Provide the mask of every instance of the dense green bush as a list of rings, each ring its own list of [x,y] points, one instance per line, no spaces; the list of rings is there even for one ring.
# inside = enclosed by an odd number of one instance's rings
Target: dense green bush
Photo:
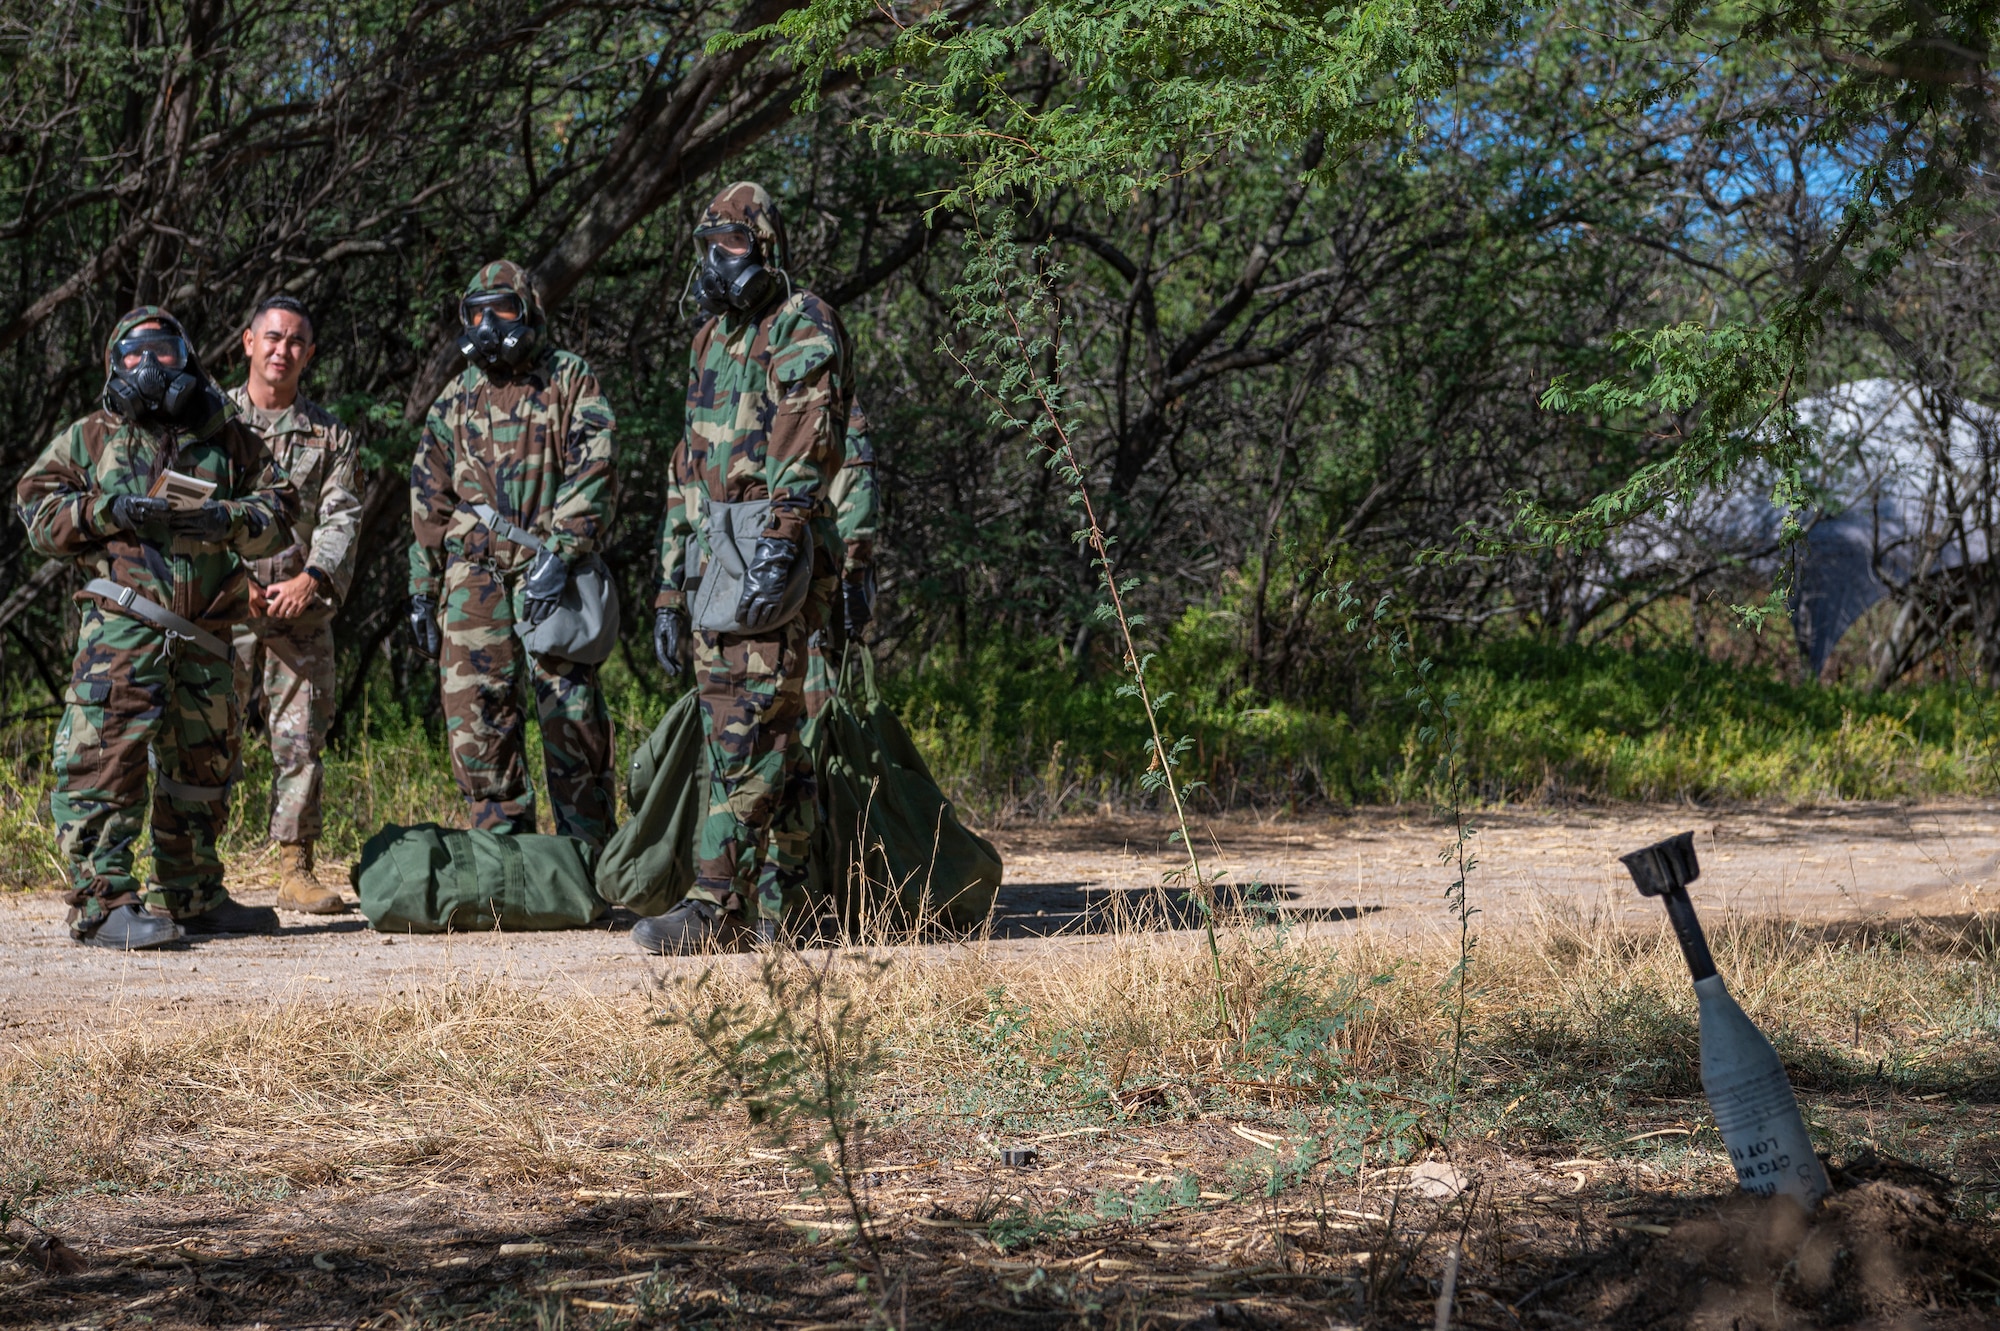
[[[1481,801],[1821,801],[1982,796],[1999,792],[2000,698],[1969,684],[1924,684],[1882,693],[1788,682],[1772,669],[1711,660],[1691,650],[1562,647],[1517,637],[1435,659],[1432,692],[1459,695],[1469,779]],[[1056,817],[1139,806],[1146,749],[1138,705],[1119,695],[1115,661],[1093,661],[1081,671],[1055,641],[988,641],[962,658],[943,650],[884,678],[885,691],[953,798],[979,821]],[[1352,697],[1311,702],[1261,699],[1243,688],[1223,615],[1192,610],[1167,632],[1155,670],[1174,695],[1167,709],[1173,731],[1194,737],[1184,770],[1203,784],[1193,797],[1201,807],[1308,810],[1329,805],[1420,803],[1430,799],[1432,770],[1417,741],[1418,716],[1403,679],[1380,664],[1354,682]],[[348,857],[384,821],[455,820],[461,810],[440,731],[383,691],[370,695],[365,719],[328,759],[326,853]],[[54,886],[61,872],[48,819],[50,712],[46,707],[10,725],[0,746],[0,885]],[[259,847],[270,768],[264,744],[251,740],[225,845],[232,855]],[[606,674],[621,754],[643,740],[670,700],[649,692],[617,663]]]
[[[1436,659],[1432,690],[1459,696],[1469,777],[1482,800],[1733,800],[1791,802],[1985,795],[2000,787],[1992,754],[2000,732],[2000,703],[1990,691],[1965,684],[1925,684],[1882,693],[1790,682],[1771,669],[1711,660],[1691,650],[1558,646],[1518,637]],[[1106,670],[1082,678],[1054,643],[986,644],[965,661],[937,655],[893,680],[890,695],[956,797],[984,816],[1053,815],[1131,799],[1145,758],[1141,717]],[[1357,705],[1272,701],[1247,694],[1210,613],[1192,610],[1168,634],[1157,669],[1177,694],[1170,707],[1173,729],[1196,740],[1187,764],[1209,806],[1400,803],[1427,799],[1432,772],[1417,743],[1418,717],[1403,680],[1383,668],[1356,684]]]

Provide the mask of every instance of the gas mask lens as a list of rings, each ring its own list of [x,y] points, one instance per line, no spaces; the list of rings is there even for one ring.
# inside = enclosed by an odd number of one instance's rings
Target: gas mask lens
[[[699,237],[707,243],[711,250],[713,259],[724,261],[741,258],[750,254],[755,245],[755,237],[747,227],[731,225],[703,231]]]
[[[461,322],[468,327],[477,326],[488,314],[497,322],[504,325],[519,323],[525,316],[526,311],[522,299],[515,293],[502,291],[477,293],[463,299],[461,306]]]
[[[177,372],[186,366],[190,356],[185,343],[179,336],[160,330],[145,330],[121,339],[115,344],[114,355],[126,371],[137,371],[149,355],[160,371]]]

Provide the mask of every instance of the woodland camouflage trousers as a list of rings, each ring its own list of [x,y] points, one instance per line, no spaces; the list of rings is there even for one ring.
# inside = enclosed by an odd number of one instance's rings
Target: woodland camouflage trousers
[[[56,735],[53,765],[58,784],[50,802],[60,848],[70,863],[70,903],[79,913],[72,926],[81,933],[93,927],[111,907],[139,898],[182,917],[207,910],[222,899],[222,865],[216,848],[235,768],[236,706],[231,663],[185,641],[170,645],[163,632],[142,621],[85,603],[63,716]],[[151,881],[142,893],[134,872],[135,849],[149,805],[149,767],[157,764],[150,794],[153,863]]]
[[[273,763],[269,835],[276,842],[291,844],[316,842],[322,831],[323,752],[331,726],[335,700],[335,654],[330,609],[316,607],[296,619],[259,618],[235,628],[233,650],[239,715],[247,719],[260,692]]]
[[[809,635],[826,619],[831,579],[816,578],[804,613],[764,635],[694,633],[694,676],[708,737],[708,806],[696,840],[696,882],[688,896],[724,905],[732,895],[747,905],[746,918],[782,919],[788,895],[796,900],[805,887],[811,838],[816,822],[814,767],[799,733],[804,719]]]
[[[498,831],[535,832],[535,803],[525,768],[525,725],[520,676],[525,673],[534,696],[544,752],[544,771],[557,831],[601,848],[613,829],[612,730],[596,667],[528,653],[515,633],[517,585],[486,566],[454,560],[445,571],[440,664],[442,698],[454,776],[468,803],[474,826]]]

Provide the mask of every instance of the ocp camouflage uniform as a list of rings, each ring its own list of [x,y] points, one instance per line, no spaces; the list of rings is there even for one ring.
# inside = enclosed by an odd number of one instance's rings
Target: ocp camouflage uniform
[[[431,407],[410,476],[415,540],[410,548],[409,594],[442,602],[441,688],[454,773],[477,827],[516,832],[535,831],[535,800],[526,777],[520,677],[525,667],[541,726],[545,777],[558,831],[600,847],[613,829],[612,728],[595,666],[528,654],[513,630],[521,611],[520,588],[534,553],[492,533],[471,508],[486,503],[515,525],[534,532],[570,564],[595,551],[609,534],[615,509],[614,414],[593,373],[581,357],[545,345],[520,373],[493,375],[471,364]],[[520,295],[534,325],[545,330],[545,320],[524,270],[505,260],[484,267],[467,292],[506,290]]]
[[[802,614],[768,632],[750,634],[694,633],[694,676],[708,733],[708,808],[696,842],[696,882],[689,896],[728,907],[754,902],[758,918],[781,919],[786,895],[804,887],[814,794],[813,769],[797,733],[803,716],[808,636],[825,626],[833,613],[839,537],[825,496],[842,451],[852,392],[850,343],[836,311],[813,293],[796,291],[755,318],[729,314],[704,324],[691,347],[686,422],[661,538],[657,609],[685,605],[686,539],[705,523],[705,504],[772,500],[771,518],[764,534],[798,542],[814,559],[811,591]],[[708,207],[700,226],[736,221],[756,233],[767,256],[782,255],[782,230],[768,193],[753,183],[731,185]]]
[[[225,899],[217,842],[237,768],[235,700],[231,662],[192,641],[175,639],[103,597],[79,591],[81,617],[73,669],[55,742],[52,811],[60,847],[71,865],[72,929],[80,936],[92,930],[110,909],[139,899],[181,917],[202,913]],[[17,505],[36,553],[75,561],[89,578],[109,579],[227,641],[231,625],[248,614],[248,581],[243,562],[285,546],[298,495],[261,440],[217,393],[214,412],[196,428],[138,427],[101,409],[69,426],[47,446],[17,484]],[[213,498],[230,509],[232,536],[220,545],[169,535],[164,520],[142,537],[117,529],[110,516],[114,497],[145,494],[167,468],[214,484]],[[152,876],[143,893],[134,872],[135,845],[147,818],[149,761],[157,767],[151,788]],[[178,323],[158,308],[142,307],[121,319],[106,350],[140,323],[155,321],[179,331]]]
[[[269,836],[278,843],[294,845],[316,842],[322,830],[323,752],[334,713],[335,653],[331,622],[352,581],[356,532],[362,505],[356,490],[356,443],[350,431],[325,409],[301,395],[285,410],[264,413],[240,386],[228,394],[247,424],[258,431],[299,492],[300,509],[288,547],[251,565],[251,577],[267,588],[314,567],[326,576],[304,611],[297,618],[256,617],[236,626],[233,644],[239,709],[246,717],[260,686],[273,765]]]
[[[857,397],[850,408],[841,465],[829,488],[829,502],[843,551],[842,582],[869,582],[872,595],[874,541],[879,531],[880,507],[875,458],[867,418]],[[816,718],[830,701],[837,686],[836,672],[846,648],[842,607],[837,597],[826,627],[809,639],[810,656],[804,694],[807,719]]]

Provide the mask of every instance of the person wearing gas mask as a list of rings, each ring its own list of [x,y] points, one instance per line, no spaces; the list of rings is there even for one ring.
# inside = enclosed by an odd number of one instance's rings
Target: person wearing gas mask
[[[246,422],[263,437],[301,495],[291,544],[250,567],[259,591],[254,618],[236,626],[234,640],[239,712],[246,717],[260,687],[273,764],[269,834],[279,850],[279,908],[311,914],[334,914],[350,909],[340,892],[317,879],[313,851],[322,827],[323,751],[333,719],[335,682],[334,615],[352,580],[361,499],[356,491],[356,442],[335,416],[300,393],[300,382],[315,351],[315,329],[308,310],[295,298],[277,294],[259,304],[241,338],[249,370],[246,383],[228,393]]]
[[[102,409],[72,424],[47,446],[17,484],[17,504],[36,553],[77,563],[84,574],[77,647],[55,743],[51,810],[60,849],[70,863],[69,929],[80,942],[123,949],[150,948],[198,933],[266,932],[276,928],[275,911],[236,904],[225,891],[217,846],[230,786],[238,775],[236,704],[228,634],[250,611],[251,583],[243,563],[286,546],[297,509],[297,493],[258,435],[246,427],[200,366],[182,326],[162,309],[143,306],[120,319],[107,346]],[[152,879],[142,887],[134,875],[134,849],[151,805]]]
[[[601,848],[613,825],[612,730],[596,666],[525,651],[516,623],[537,624],[553,613],[569,583],[571,567],[607,539],[615,513],[614,414],[596,378],[584,360],[549,344],[546,320],[524,269],[502,260],[483,267],[460,300],[461,348],[468,366],[430,407],[411,473],[410,618],[419,651],[438,661],[453,770],[477,828],[535,832],[537,811],[525,768],[522,675],[532,689],[543,741],[545,777],[557,831]]]
[[[654,630],[656,654],[671,677],[692,668],[707,731],[707,811],[696,837],[696,882],[681,904],[634,927],[633,938],[648,951],[680,954],[743,939],[775,941],[788,897],[804,887],[814,788],[813,767],[799,739],[809,636],[830,625],[841,548],[828,503],[829,480],[839,465],[852,400],[850,343],[834,308],[790,284],[782,219],[763,187],[746,182],[729,186],[708,206],[697,228],[696,293],[708,317],[691,348],[684,437],[677,451],[661,541]]]

